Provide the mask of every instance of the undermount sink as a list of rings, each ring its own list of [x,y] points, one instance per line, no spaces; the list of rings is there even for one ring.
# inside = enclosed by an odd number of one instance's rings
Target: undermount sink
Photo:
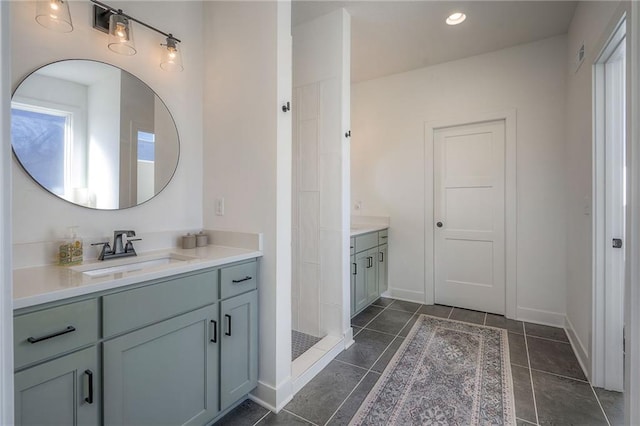
[[[131,258],[119,260],[117,264],[111,264],[111,266],[107,266],[103,263],[84,265],[73,267],[71,269],[91,277],[98,277],[116,273],[142,271],[147,268],[162,265],[185,262],[186,261],[196,259],[195,257],[180,255],[174,253],[171,253],[156,257],[151,257]]]

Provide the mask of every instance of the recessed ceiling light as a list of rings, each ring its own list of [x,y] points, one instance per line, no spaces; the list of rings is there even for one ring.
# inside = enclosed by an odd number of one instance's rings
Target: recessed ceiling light
[[[461,23],[466,20],[466,16],[464,13],[460,12],[454,12],[456,13],[452,13],[446,20],[447,25],[457,25]]]

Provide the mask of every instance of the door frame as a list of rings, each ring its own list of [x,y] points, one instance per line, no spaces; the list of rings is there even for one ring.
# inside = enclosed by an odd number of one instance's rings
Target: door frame
[[[625,322],[626,346],[625,369],[625,388],[624,392],[625,408],[625,424],[633,424],[632,420],[640,418],[640,405],[636,402],[640,400],[640,322],[640,262],[627,262],[626,269]],[[628,202],[627,206],[626,253],[628,259],[637,259],[640,255],[640,124],[637,119],[629,119],[627,123],[629,134],[627,141],[628,184],[627,188]],[[627,88],[630,104],[630,112],[629,117],[637,118],[640,114],[640,80],[640,43],[640,4],[636,2],[630,2],[631,16],[628,37],[627,65],[629,86]]]
[[[10,12],[10,2],[0,1],[0,67],[0,142],[0,193],[0,343],[0,424],[13,424],[14,420],[13,335],[12,262],[11,229],[11,171],[10,122],[10,102],[11,98],[10,85]]]
[[[505,316],[514,320],[517,316],[517,253],[517,197],[516,172],[517,168],[516,141],[516,108],[484,113],[477,113],[441,120],[425,122],[425,137],[424,162],[425,166],[424,187],[424,205],[425,277],[425,304],[433,304],[435,300],[435,267],[434,262],[435,256],[434,224],[434,131],[445,128],[503,120],[505,124],[505,293]],[[432,208],[427,208],[427,200],[431,200]]]
[[[618,339],[613,339],[623,325],[617,316],[624,302],[624,289],[612,292],[606,285],[607,258],[605,248],[608,243],[606,226],[607,222],[606,181],[607,164],[606,103],[605,92],[606,80],[605,67],[609,59],[621,43],[626,43],[626,16],[623,15],[612,32],[593,65],[593,103],[592,190],[593,207],[592,222],[592,313],[592,339],[593,349],[591,363],[591,379],[594,386],[606,388],[610,390],[623,391],[623,371],[621,363],[623,350],[622,334]],[[628,239],[624,236],[624,248]]]

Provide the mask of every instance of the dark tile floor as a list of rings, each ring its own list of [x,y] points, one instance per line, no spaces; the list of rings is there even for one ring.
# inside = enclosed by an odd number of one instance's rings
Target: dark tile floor
[[[392,358],[420,314],[425,314],[506,329],[508,332],[517,421],[518,425],[556,425],[560,424],[623,425],[624,410],[622,394],[592,387],[585,378],[563,329],[515,321],[496,315],[439,305],[426,305],[389,299],[380,299],[352,319],[355,344],[340,354],[295,396],[291,402],[277,415],[272,413],[249,400],[245,401],[216,424],[221,425],[347,425]]]

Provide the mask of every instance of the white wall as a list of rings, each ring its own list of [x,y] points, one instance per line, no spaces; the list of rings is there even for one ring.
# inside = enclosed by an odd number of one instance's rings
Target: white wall
[[[293,28],[293,84],[294,88],[293,111],[294,123],[293,146],[293,226],[292,317],[293,329],[320,337],[327,335],[342,337],[345,331],[343,324],[349,322],[350,291],[344,292],[350,285],[348,271],[348,224],[343,219],[343,212],[348,212],[348,201],[349,177],[342,174],[344,163],[349,164],[349,143],[344,134],[349,125],[342,112],[349,109],[350,73],[350,17],[343,8],[297,26]]]
[[[433,201],[424,199],[424,176],[433,171],[425,169],[424,123],[467,117],[474,114],[517,109],[517,314],[520,319],[564,325],[566,276],[564,155],[566,75],[566,35],[426,68],[357,84],[352,87],[352,122],[353,134],[351,148],[352,207],[356,201],[362,201],[362,208],[353,214],[390,216],[389,248],[389,281],[393,296],[423,302],[425,280],[432,280],[431,266],[425,264],[425,211],[433,209]]]
[[[89,86],[88,95],[88,126],[89,144],[88,171],[88,188],[95,197],[97,208],[114,209],[118,207],[120,199],[120,159],[121,117],[120,108],[122,104],[121,97],[121,72],[115,69],[104,78]]]
[[[568,46],[566,63],[567,83],[567,106],[566,169],[565,177],[568,190],[565,204],[567,209],[567,318],[571,334],[575,333],[577,341],[577,352],[590,377],[591,373],[592,331],[592,149],[593,144],[592,125],[593,108],[592,103],[593,65],[606,41],[606,30],[620,4],[617,0],[610,2],[579,2],[568,31]],[[585,48],[585,59],[579,70],[575,73],[575,54],[584,41]]]
[[[264,255],[260,263],[259,292],[259,384],[254,396],[274,408],[280,408],[291,395],[290,372],[291,304],[291,113],[282,112],[281,106],[291,99],[290,2],[207,2],[203,11],[208,24],[205,29],[204,148],[204,224],[206,228],[264,233]],[[225,213],[222,217],[215,214],[215,198],[225,198]]]
[[[0,424],[7,425],[13,424],[14,411],[13,390],[13,330],[11,247],[11,174],[12,164],[10,142],[10,61],[10,2],[0,2],[0,349]]]
[[[79,225],[81,235],[95,239],[110,237],[114,229],[135,229],[141,237],[157,232],[189,229],[194,230],[202,228],[202,52],[203,4],[199,2],[164,1],[160,2],[133,1],[108,3],[114,7],[121,7],[127,13],[166,31],[170,31],[182,40],[184,73],[168,73],[160,69],[160,43],[165,41],[161,36],[138,25],[134,30],[138,53],[131,57],[116,54],[107,49],[107,35],[91,28],[91,2],[69,2],[75,31],[65,34],[53,32],[37,24],[34,18],[35,3],[26,1],[11,3],[12,39],[11,56],[13,60],[11,80],[14,87],[28,73],[43,65],[60,59],[81,58],[99,60],[119,66],[143,80],[165,101],[177,124],[181,144],[180,161],[174,178],[164,191],[152,200],[140,206],[121,211],[97,211],[75,206],[52,196],[41,189],[18,167],[13,167],[14,218],[13,222],[14,264],[24,267],[31,262],[20,258],[38,250],[33,246],[59,238],[68,225]],[[150,249],[150,237],[139,243],[140,250]],[[167,246],[174,244],[172,240],[158,242]]]

